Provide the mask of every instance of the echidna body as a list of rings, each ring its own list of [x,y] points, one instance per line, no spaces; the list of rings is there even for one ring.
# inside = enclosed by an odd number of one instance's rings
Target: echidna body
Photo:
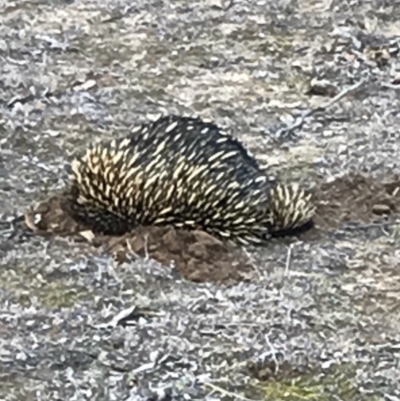
[[[237,139],[223,132],[213,123],[205,122],[198,118],[182,117],[171,115],[136,127],[128,137],[94,145],[87,150],[86,154],[72,162],[70,184],[66,192],[66,206],[75,219],[89,226],[93,231],[111,235],[124,234],[137,226],[156,225],[170,225],[187,229],[201,229],[219,237],[235,240],[242,243],[258,243],[268,238],[274,233],[288,231],[307,225],[315,212],[311,197],[295,185],[286,187],[267,177],[261,170],[256,160]]]

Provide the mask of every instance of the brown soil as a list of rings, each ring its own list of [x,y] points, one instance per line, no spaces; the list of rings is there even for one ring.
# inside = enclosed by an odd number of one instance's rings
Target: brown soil
[[[188,280],[199,282],[209,281],[220,282],[239,281],[252,278],[255,272],[247,256],[234,245],[225,243],[201,231],[190,232],[169,227],[140,227],[130,234],[120,237],[95,236],[77,223],[62,211],[59,198],[54,196],[30,209],[25,216],[26,225],[39,235],[72,235],[78,238],[84,238],[96,246],[101,246],[114,255],[121,263],[131,256],[150,257],[165,265],[173,264],[181,275]],[[399,213],[400,189],[400,179],[384,183],[377,182],[363,175],[352,175],[340,178],[331,183],[321,183],[315,193],[317,211],[314,228],[300,237],[304,240],[313,240],[321,237],[325,232],[334,230],[349,222],[370,223],[382,219],[382,215],[391,215]]]
[[[317,189],[315,193],[315,201],[317,206],[317,210],[315,218],[315,231],[322,233],[340,228],[349,223],[358,223],[369,224],[381,221],[386,216],[394,215],[400,213],[400,179],[396,177],[389,181],[383,182],[378,182],[365,175],[359,174],[354,174],[339,178],[330,183],[322,183]]]
[[[83,226],[78,224],[61,210],[59,196],[54,196],[36,205],[25,214],[25,222],[28,227],[39,235],[72,235],[78,240],[86,239],[97,247],[103,247],[107,252],[111,252],[119,262],[127,261],[131,256],[143,258],[149,257],[165,265],[173,264],[180,274],[186,279],[197,282],[208,281],[221,282],[242,281],[251,278],[255,271],[247,257],[233,244],[225,243],[202,231],[193,231],[177,230],[173,227],[139,227],[131,233],[118,237],[94,235]]]

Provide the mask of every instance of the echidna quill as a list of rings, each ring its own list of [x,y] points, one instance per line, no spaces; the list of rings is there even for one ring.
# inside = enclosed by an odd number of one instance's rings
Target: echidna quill
[[[269,178],[261,170],[257,161],[238,140],[224,132],[214,123],[202,121],[199,117],[162,116],[156,121],[137,126],[128,137],[92,145],[85,154],[72,162],[69,186],[65,192],[64,206],[76,220],[88,226],[95,232],[111,235],[123,235],[138,226],[155,225],[172,225],[178,228],[191,229],[201,229],[215,236],[245,244],[262,242],[279,233],[288,233],[310,226],[315,209],[311,196],[295,184],[286,186]]]

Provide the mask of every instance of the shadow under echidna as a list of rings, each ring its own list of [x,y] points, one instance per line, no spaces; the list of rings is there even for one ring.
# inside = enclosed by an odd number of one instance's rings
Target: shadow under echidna
[[[76,221],[90,228],[93,232],[108,235],[122,235],[140,226],[172,226],[187,230],[202,230],[216,237],[244,244],[260,244],[274,236],[289,235],[311,228],[315,208],[310,195],[296,184],[286,186],[267,176],[261,169],[257,161],[238,140],[224,132],[216,124],[198,118],[169,115],[136,127],[128,137],[92,145],[83,156],[74,159],[70,167],[70,181],[64,192],[62,206]]]

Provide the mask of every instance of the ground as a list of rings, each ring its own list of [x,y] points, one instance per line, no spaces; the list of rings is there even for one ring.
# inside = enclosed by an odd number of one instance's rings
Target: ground
[[[400,60],[400,4],[394,0],[202,1],[66,1],[3,1],[0,6],[0,399],[5,400],[294,400],[400,400],[399,238],[400,198]],[[269,173],[288,181],[297,181],[314,192],[317,205],[316,228],[293,238],[275,238],[266,247],[235,249],[200,232],[182,233],[160,228],[136,233],[134,237],[118,239],[94,238],[66,219],[59,210],[57,196],[66,181],[65,165],[92,141],[127,134],[131,127],[160,113],[195,114],[209,118],[242,140]],[[62,235],[60,227],[76,234]]]

